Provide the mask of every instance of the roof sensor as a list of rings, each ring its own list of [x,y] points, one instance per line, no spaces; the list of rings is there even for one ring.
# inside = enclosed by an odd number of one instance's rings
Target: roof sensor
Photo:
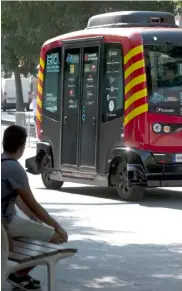
[[[177,27],[175,23],[175,18],[173,14],[166,12],[143,11],[120,11],[118,12],[106,13],[98,15],[96,15],[90,18],[88,22],[87,29],[103,27],[134,27],[138,26],[142,27],[149,26],[147,27],[154,26],[158,26]]]

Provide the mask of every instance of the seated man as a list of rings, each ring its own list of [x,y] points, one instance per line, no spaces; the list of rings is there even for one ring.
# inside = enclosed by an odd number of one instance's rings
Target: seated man
[[[3,140],[3,149],[4,151],[1,156],[1,220],[8,234],[10,244],[10,248],[12,247],[11,240],[12,237],[24,237],[39,240],[55,243],[60,243],[67,242],[68,236],[66,232],[47,212],[35,199],[31,191],[26,171],[23,168],[18,161],[24,153],[27,135],[26,130],[20,126],[12,125],[5,130]],[[40,281],[34,279],[28,275],[31,269],[30,268],[10,275],[8,279],[11,285],[25,291],[28,290],[40,290]],[[17,209],[16,203],[24,212],[24,213]],[[30,215],[37,219],[30,219]]]

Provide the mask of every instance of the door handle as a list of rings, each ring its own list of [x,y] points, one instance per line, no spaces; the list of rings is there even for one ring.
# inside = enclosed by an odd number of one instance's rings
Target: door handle
[[[64,116],[64,124],[67,124],[67,116]]]
[[[96,125],[96,119],[97,118],[93,117],[92,122],[93,125]]]

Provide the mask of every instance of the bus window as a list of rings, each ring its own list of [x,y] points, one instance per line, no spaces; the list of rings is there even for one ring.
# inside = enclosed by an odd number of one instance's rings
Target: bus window
[[[62,140],[62,164],[69,164],[76,165],[77,156],[77,139],[78,131],[77,133],[78,127],[78,105],[80,93],[80,84],[79,86],[80,80],[80,49],[66,49],[65,53],[64,68],[64,88],[63,101],[64,99],[63,106],[63,117]]]
[[[123,57],[121,45],[114,43],[106,44],[105,43],[104,64],[104,72],[103,93],[102,106],[103,110],[102,117],[102,121],[105,122],[115,119],[123,115],[124,109],[124,84],[123,61]]]
[[[167,45],[151,45],[145,46],[145,58],[149,58],[151,64],[150,68],[146,68],[147,70],[147,81],[149,97],[149,112],[161,114],[161,113],[171,115],[182,115],[182,52],[182,47],[175,45],[171,44]]]
[[[95,167],[95,149],[97,136],[96,135],[96,129],[97,111],[98,89],[98,84],[99,80],[98,76],[99,70],[99,47],[88,47],[84,49],[84,55],[83,66],[84,68],[82,78],[82,86],[83,90],[82,103],[82,109],[81,132],[81,151],[80,160],[81,166],[86,166]],[[88,154],[89,151],[89,156]]]
[[[45,77],[43,95],[43,113],[53,119],[58,120],[60,115],[58,110],[60,102],[59,99],[59,93],[60,87],[59,89],[60,79],[60,66],[61,58],[60,47],[49,52],[46,56],[45,73]]]

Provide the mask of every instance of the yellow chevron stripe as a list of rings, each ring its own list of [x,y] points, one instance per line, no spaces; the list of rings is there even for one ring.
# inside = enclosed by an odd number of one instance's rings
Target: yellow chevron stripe
[[[43,75],[41,71],[39,69],[39,73],[38,77],[43,83]]]
[[[125,79],[127,79],[127,77],[135,71],[145,66],[145,64],[144,59],[141,60],[134,63],[128,68],[127,69],[125,72]]]
[[[125,94],[126,94],[135,86],[146,81],[146,75],[144,74],[141,75],[137,77],[132,79],[125,87]]]
[[[40,111],[36,110],[36,117],[41,123],[42,121],[42,115],[38,112]]]
[[[38,92],[42,95],[43,90],[41,85],[40,85],[38,81]]]
[[[147,89],[145,89],[147,88],[143,89],[133,94],[129,99],[125,101],[125,110],[129,108],[128,107],[136,101],[147,96]]]
[[[37,103],[40,108],[42,108],[42,99],[41,101],[38,95],[37,98]]]
[[[142,114],[143,113],[147,112],[148,110],[148,105],[146,102],[145,104],[138,107],[131,111],[124,119],[124,125],[126,125],[133,119],[137,116]]]
[[[44,60],[40,57],[40,65],[42,68],[43,70],[45,66],[45,64]]]
[[[124,60],[124,64],[125,64],[133,57],[138,54],[142,53],[144,51],[143,46],[144,45],[140,45],[132,49],[125,55]]]

